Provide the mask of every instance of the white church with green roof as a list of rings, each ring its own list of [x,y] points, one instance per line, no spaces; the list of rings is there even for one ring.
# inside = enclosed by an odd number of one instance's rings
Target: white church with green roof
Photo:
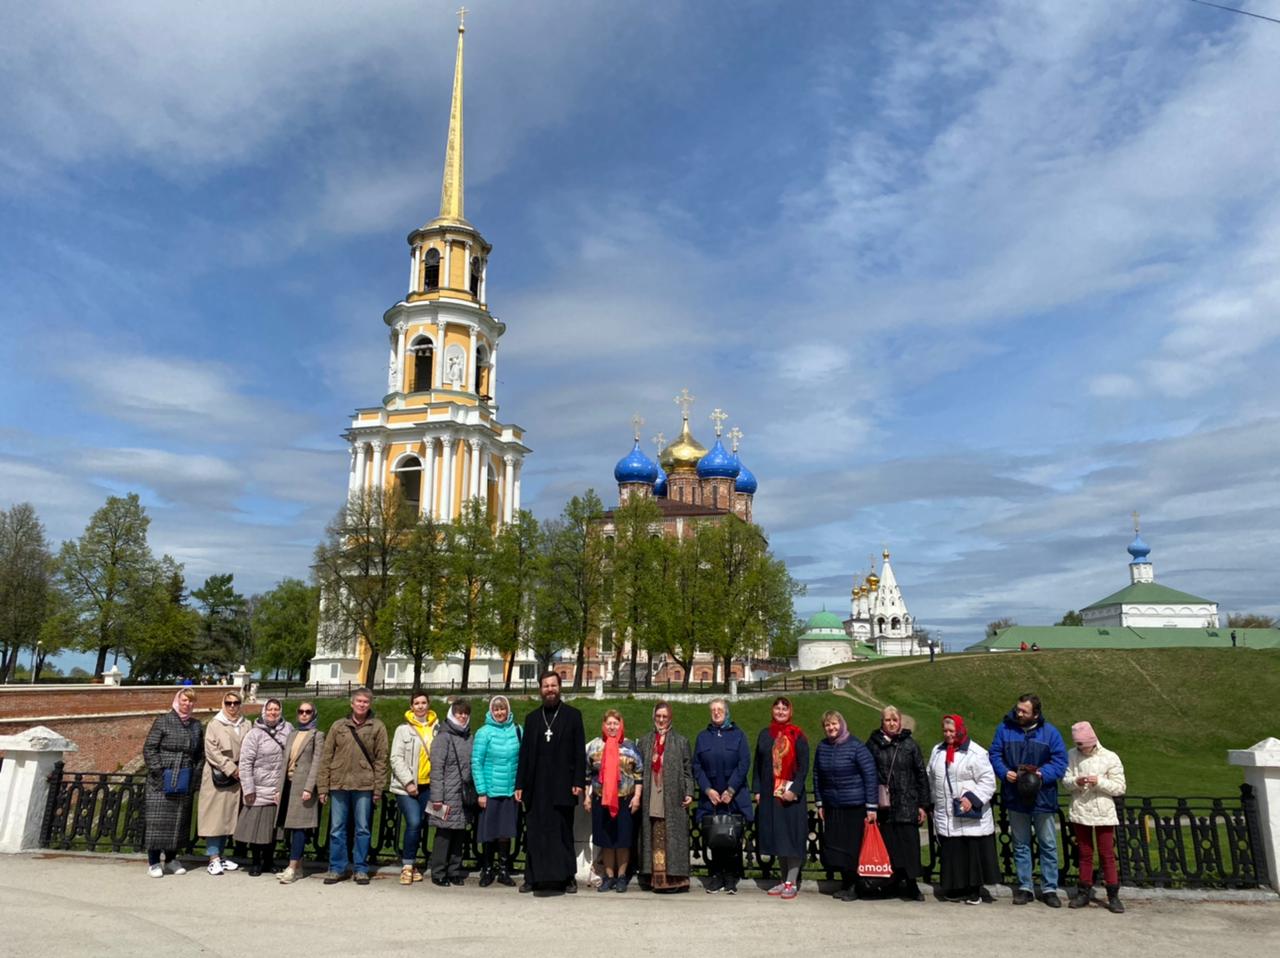
[[[1216,602],[1156,583],[1150,556],[1151,549],[1142,538],[1139,531],[1135,529],[1135,536],[1127,550],[1132,557],[1129,565],[1130,585],[1080,610],[1084,627],[1180,628],[1198,629],[1217,629],[1219,625],[1218,606]]]

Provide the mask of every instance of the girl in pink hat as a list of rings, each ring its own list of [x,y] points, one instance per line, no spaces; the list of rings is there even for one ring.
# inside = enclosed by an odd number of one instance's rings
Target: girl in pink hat
[[[1071,727],[1074,746],[1068,753],[1068,767],[1061,783],[1070,791],[1072,798],[1068,816],[1076,834],[1080,863],[1080,880],[1077,892],[1069,903],[1069,908],[1083,908],[1092,901],[1094,874],[1094,844],[1096,840],[1108,897],[1107,906],[1112,913],[1123,913],[1124,907],[1119,898],[1119,877],[1114,845],[1116,828],[1118,821],[1114,798],[1125,793],[1126,786],[1124,770],[1119,757],[1101,745],[1097,735],[1089,722],[1081,721]]]

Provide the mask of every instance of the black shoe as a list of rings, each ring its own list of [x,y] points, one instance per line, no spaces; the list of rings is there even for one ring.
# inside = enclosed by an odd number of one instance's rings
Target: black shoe
[[[1086,907],[1092,899],[1092,888],[1084,886],[1079,886],[1076,893],[1069,901],[1068,908],[1075,909]]]
[[[964,898],[964,903],[967,905],[980,905],[982,901],[980,893],[975,891]]]
[[[247,870],[248,877],[260,877],[262,873],[262,868],[260,864],[254,861]]]
[[[433,876],[431,879],[432,884],[438,887],[448,887],[451,885],[451,881],[447,878],[440,879]]]
[[[736,895],[738,892],[738,877],[734,876],[726,879],[725,878],[724,887],[725,892],[729,895]]]
[[[564,888],[564,892],[568,894],[576,894],[578,890],[577,884],[575,879],[568,879]]]
[[[615,879],[605,876],[601,881],[597,889],[597,893],[604,893],[613,890]]]
[[[1043,897],[1044,904],[1051,908],[1062,908],[1062,903],[1057,893],[1055,892],[1048,892]]]
[[[840,889],[834,896],[836,900],[847,902],[852,902],[858,900],[858,894],[856,888],[851,887]]]
[[[504,868],[498,871],[495,880],[500,884],[504,886],[511,887],[515,886],[516,883],[507,870]]]
[[[1108,898],[1106,907],[1111,913],[1118,914],[1124,914],[1125,908],[1119,897],[1119,885],[1109,886],[1106,888]]]
[[[614,891],[618,893],[626,893],[628,888],[629,880],[627,877],[620,876],[614,879],[613,885]]]
[[[985,886],[979,886],[979,895],[982,903],[987,904],[994,903],[995,899]]]
[[[900,895],[902,899],[906,901],[924,902],[925,896],[915,881],[909,881],[903,884]]]
[[[526,880],[519,885],[518,892],[521,893],[532,893],[534,889],[531,883]]]
[[[487,887],[494,883],[496,876],[492,870],[487,868],[481,870],[479,881],[479,887]]]
[[[1034,896],[1032,892],[1023,889],[1019,889],[1014,891],[1012,902],[1015,905],[1024,905],[1028,904],[1034,900]]]
[[[704,884],[704,890],[709,894],[714,894],[718,893],[724,889],[726,884],[720,876],[716,875],[711,875]]]

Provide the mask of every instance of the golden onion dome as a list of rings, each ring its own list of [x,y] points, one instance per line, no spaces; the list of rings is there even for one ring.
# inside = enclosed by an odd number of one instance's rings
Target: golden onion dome
[[[872,592],[877,591],[880,580],[878,576],[873,572],[866,577],[866,586],[868,590]]]
[[[681,433],[677,438],[663,449],[660,455],[660,464],[668,474],[696,472],[697,463],[706,455],[708,450],[693,437],[689,429],[687,416],[683,422]]]

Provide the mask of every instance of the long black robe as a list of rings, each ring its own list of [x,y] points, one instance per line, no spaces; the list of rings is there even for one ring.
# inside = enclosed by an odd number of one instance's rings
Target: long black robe
[[[562,701],[557,711],[541,706],[526,717],[519,756],[515,788],[521,790],[526,814],[527,881],[535,885],[562,884],[572,879],[576,872],[573,830],[574,809],[581,800],[571,789],[583,786],[586,778],[585,737],[581,712]],[[552,735],[547,739],[548,724]]]

